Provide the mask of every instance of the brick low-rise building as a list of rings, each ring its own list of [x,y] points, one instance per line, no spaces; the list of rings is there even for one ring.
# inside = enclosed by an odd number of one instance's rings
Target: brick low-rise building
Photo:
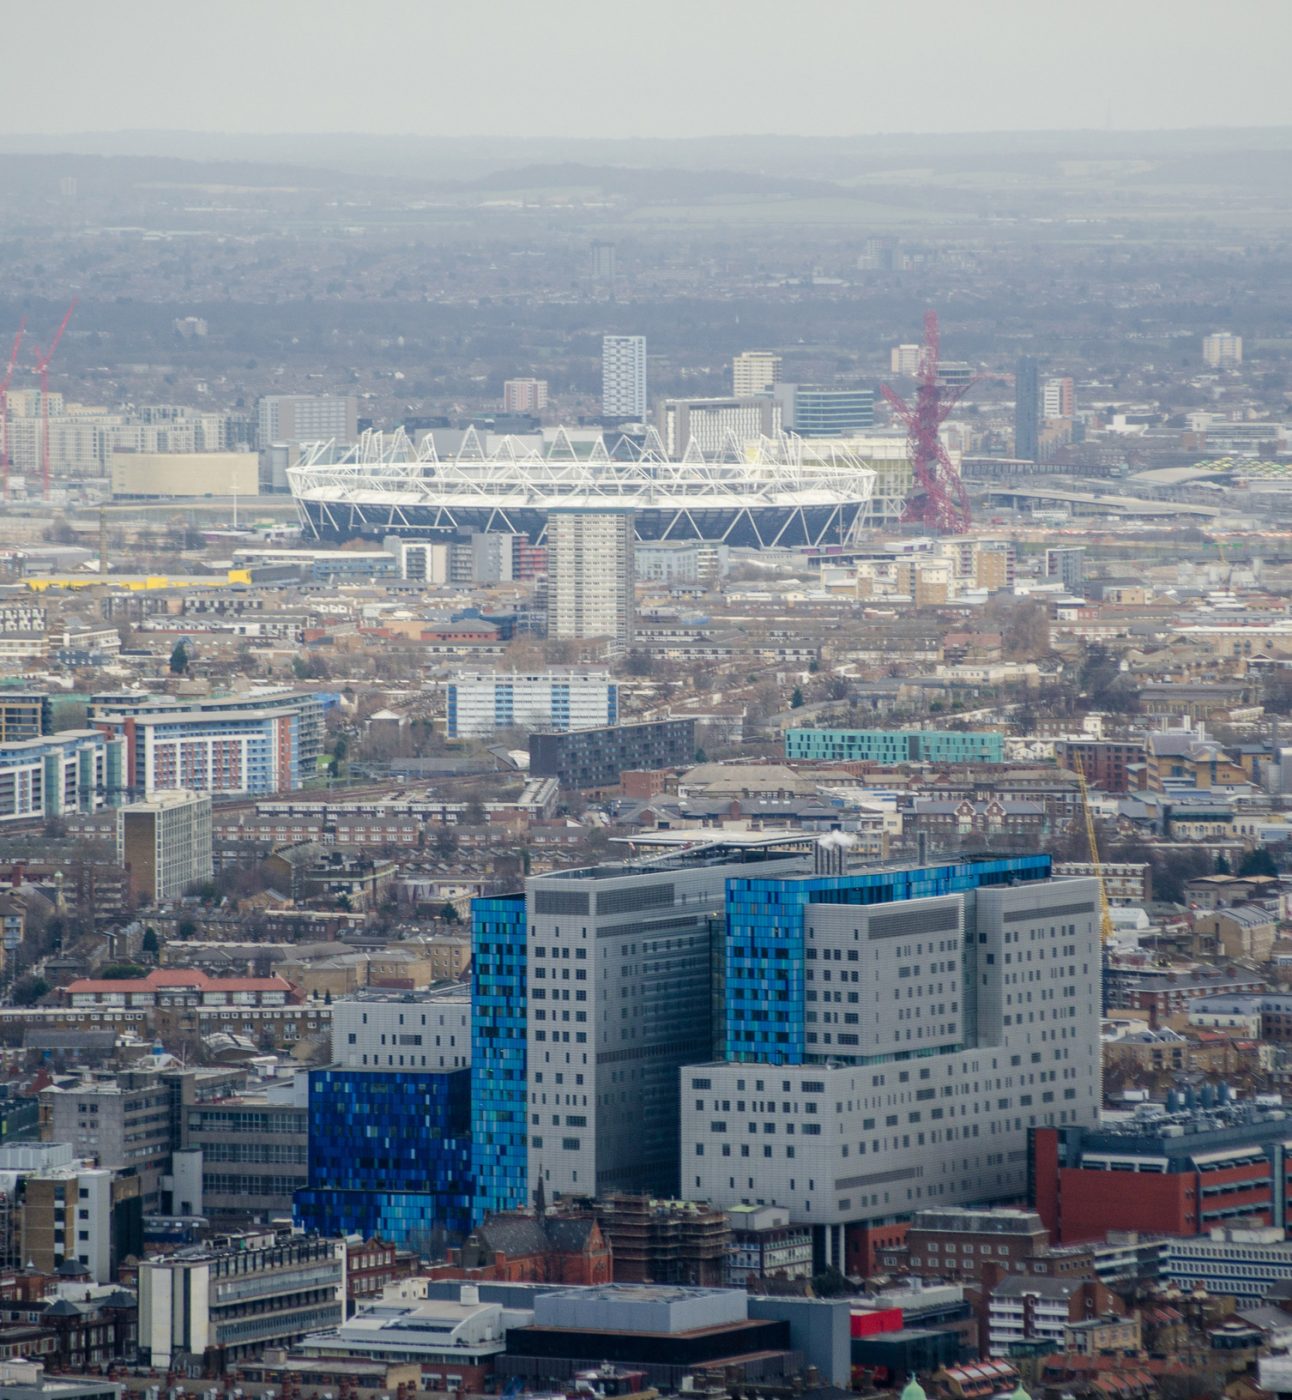
[[[171,1007],[213,1007],[284,1006],[294,999],[292,985],[281,978],[213,978],[198,970],[154,969],[145,978],[108,980],[78,979],[67,986],[66,995],[72,1008],[149,1009]]]
[[[1139,787],[1138,775],[1146,759],[1146,748],[1143,739],[1117,740],[1072,739],[1056,741],[1055,755],[1058,766],[1072,772],[1082,771],[1090,786],[1108,792],[1123,793]]]
[[[1007,1270],[1048,1250],[1050,1234],[1037,1212],[1021,1210],[980,1210],[952,1208],[916,1212],[900,1250],[912,1275],[970,1282],[980,1279],[985,1264],[996,1264]],[[889,1262],[898,1263],[896,1255]]]
[[[550,1283],[585,1285],[608,1283],[613,1279],[611,1247],[591,1212],[561,1212],[540,1216],[515,1211],[495,1215],[483,1222],[459,1248],[448,1248],[445,1263],[430,1267],[432,1278],[469,1280],[477,1282]]]

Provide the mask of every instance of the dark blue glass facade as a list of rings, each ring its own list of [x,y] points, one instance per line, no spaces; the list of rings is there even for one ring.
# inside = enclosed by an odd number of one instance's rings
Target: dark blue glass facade
[[[1049,878],[1052,861],[1048,855],[1026,855],[834,876],[728,879],[726,890],[727,930],[724,964],[724,1058],[729,1061],[799,1064],[809,1061],[805,1020],[805,907],[810,904],[874,905],[938,896],[985,887]]]
[[[524,1208],[527,1202],[526,1006],[527,948],[526,904],[524,894],[475,899],[472,905],[472,1023],[471,1128],[475,1190],[474,1215],[477,1222],[489,1214]]]
[[[437,1073],[392,1070],[324,1069],[309,1073],[309,1185],[295,1193],[295,1217],[303,1227],[327,1235],[359,1233],[366,1238],[376,1235],[400,1245],[423,1249],[433,1240],[466,1235],[471,1225],[470,1070]]]

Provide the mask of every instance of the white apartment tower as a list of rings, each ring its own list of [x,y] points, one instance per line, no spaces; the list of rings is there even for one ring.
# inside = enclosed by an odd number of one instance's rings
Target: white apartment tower
[[[770,393],[781,378],[782,359],[779,355],[766,351],[746,351],[733,358],[733,397],[738,399]]]
[[[607,335],[603,337],[603,376],[602,409],[603,417],[623,420],[644,421],[647,412],[646,341],[645,336]]]
[[[1243,363],[1243,344],[1242,337],[1227,331],[1219,331],[1203,337],[1202,347],[1203,359],[1208,366],[1215,368],[1235,367]]]
[[[136,897],[159,903],[178,898],[190,884],[212,878],[213,868],[212,807],[210,793],[179,790],[156,791],[150,799],[125,805],[117,811],[117,861],[128,867],[131,893]]]
[[[519,378],[506,380],[503,387],[503,411],[517,413],[537,413],[546,408],[548,400],[548,381],[534,378]]]
[[[632,644],[634,603],[634,525],[631,511],[606,509],[602,510],[554,510],[549,513],[546,538],[548,557],[547,586],[547,635],[554,640],[607,639],[612,650],[625,650]]]
[[[1072,419],[1075,415],[1075,397],[1074,382],[1071,377],[1053,377],[1045,380],[1042,387],[1042,416],[1046,419]]]

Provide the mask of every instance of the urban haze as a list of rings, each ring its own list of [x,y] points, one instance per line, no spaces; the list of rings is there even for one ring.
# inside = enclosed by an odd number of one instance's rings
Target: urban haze
[[[8,12],[0,220],[0,1400],[427,1400],[440,1395],[547,1400],[1286,1400],[1292,1389],[1292,168],[1286,3],[732,3],[215,3],[67,3]]]

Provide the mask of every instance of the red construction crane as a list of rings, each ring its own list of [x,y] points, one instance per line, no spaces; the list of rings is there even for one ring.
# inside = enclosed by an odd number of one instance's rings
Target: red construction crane
[[[42,352],[37,346],[35,367],[40,376],[41,388],[41,410],[42,432],[41,460],[42,474],[42,493],[45,498],[49,497],[51,480],[50,463],[49,416],[48,400],[49,396],[49,365],[77,305],[75,298],[67,310],[47,349]]]
[[[937,313],[929,309],[924,316],[925,336],[917,375],[918,385],[913,409],[888,385],[882,385],[883,395],[906,425],[914,478],[913,488],[904,508],[903,520],[918,523],[931,530],[953,534],[965,534],[971,523],[970,505],[960,476],[954,467],[940,438],[939,428],[971,385],[948,388],[938,382],[940,340]]]
[[[9,497],[9,480],[11,459],[10,450],[8,405],[7,395],[15,373],[20,348],[25,333],[26,321],[25,315],[21,320],[13,342],[4,377],[0,382],[0,430],[3,434],[3,443],[0,447],[0,470],[3,476],[3,499],[7,501]]]

